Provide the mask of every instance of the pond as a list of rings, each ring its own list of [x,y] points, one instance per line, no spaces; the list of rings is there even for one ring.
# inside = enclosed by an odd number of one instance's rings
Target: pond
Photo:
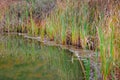
[[[78,60],[76,60],[72,61],[71,58],[72,56],[70,52],[66,50],[64,50],[58,47],[47,46],[37,41],[28,39],[24,39],[24,37],[16,35],[1,34],[0,37],[0,80],[84,80],[82,71],[81,66]]]

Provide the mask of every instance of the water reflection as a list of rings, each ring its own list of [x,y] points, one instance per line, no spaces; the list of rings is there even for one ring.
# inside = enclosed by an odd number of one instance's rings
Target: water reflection
[[[44,45],[37,41],[29,39],[25,39],[21,36],[13,35],[0,35],[0,72],[0,80],[81,80],[83,79],[83,76],[80,64],[79,63],[76,59],[73,64],[71,61],[71,55],[67,55],[72,53],[69,52],[61,49],[62,48],[53,47],[49,47]],[[81,77],[82,79],[80,79]]]

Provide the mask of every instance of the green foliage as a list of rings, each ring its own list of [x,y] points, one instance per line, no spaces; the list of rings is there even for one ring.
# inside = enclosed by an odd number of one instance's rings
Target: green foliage
[[[86,80],[90,80],[90,69],[91,71],[90,66],[90,59],[85,59],[83,60],[85,68],[85,72]]]

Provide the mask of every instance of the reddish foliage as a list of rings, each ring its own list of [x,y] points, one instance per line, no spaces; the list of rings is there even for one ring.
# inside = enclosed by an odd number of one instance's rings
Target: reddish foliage
[[[108,76],[108,79],[110,80],[114,80],[112,79],[116,80],[120,80],[120,68],[119,67],[115,67],[117,68],[114,68],[113,72],[114,72],[113,76],[112,74]]]
[[[4,9],[2,8],[6,7],[12,3],[20,1],[21,0],[0,0],[0,9]]]

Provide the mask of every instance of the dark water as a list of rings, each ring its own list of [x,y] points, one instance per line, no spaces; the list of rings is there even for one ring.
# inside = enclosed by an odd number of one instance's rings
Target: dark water
[[[39,42],[32,40],[28,39],[24,39],[22,36],[12,35],[0,35],[0,80],[83,80],[83,76],[82,72],[81,67],[78,60],[74,60],[72,64],[70,52],[60,49],[62,48],[53,47],[49,47],[44,45]]]

